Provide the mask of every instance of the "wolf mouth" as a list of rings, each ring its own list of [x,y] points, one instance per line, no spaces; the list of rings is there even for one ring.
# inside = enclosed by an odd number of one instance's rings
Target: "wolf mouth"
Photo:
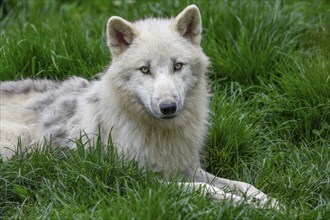
[[[163,116],[159,118],[161,119],[167,120],[175,118],[177,115],[173,115],[169,116]]]

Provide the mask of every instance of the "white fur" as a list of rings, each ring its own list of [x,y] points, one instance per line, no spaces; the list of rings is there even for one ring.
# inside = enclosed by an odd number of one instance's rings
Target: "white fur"
[[[4,158],[9,158],[15,149],[19,136],[23,148],[40,142],[45,138],[50,139],[55,146],[76,146],[71,140],[79,139],[83,131],[88,137],[84,141],[93,140],[101,132],[103,141],[107,142],[110,134],[114,145],[127,159],[135,159],[141,167],[146,165],[155,171],[161,171],[169,178],[174,174],[179,174],[191,183],[180,183],[186,188],[194,189],[203,187],[206,194],[211,193],[215,198],[222,199],[229,196],[236,202],[241,202],[244,193],[249,198],[256,198],[261,205],[265,205],[268,200],[267,196],[259,190],[249,184],[215,177],[200,168],[199,155],[207,132],[209,108],[209,98],[207,80],[208,59],[200,46],[202,24],[198,8],[192,4],[173,19],[148,19],[131,23],[119,17],[110,17],[107,28],[108,45],[113,55],[111,65],[99,80],[89,82],[81,78],[75,77],[62,82],[28,80],[15,82],[4,82],[0,84],[1,106],[0,152]],[[228,188],[236,191],[228,195],[223,188]],[[277,203],[271,200],[271,206],[276,207]]]

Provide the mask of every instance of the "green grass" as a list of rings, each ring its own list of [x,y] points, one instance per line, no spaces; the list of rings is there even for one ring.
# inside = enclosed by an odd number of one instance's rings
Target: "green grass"
[[[209,171],[219,176],[251,183],[284,204],[288,208],[280,212],[272,210],[261,210],[245,205],[233,206],[229,201],[219,204],[209,198],[204,198],[197,192],[191,193],[178,189],[176,184],[161,184],[157,179],[160,174],[138,169],[135,163],[122,160],[110,146],[99,145],[86,149],[80,145],[77,150],[55,149],[48,146],[25,155],[18,154],[11,160],[6,162],[0,161],[0,218],[50,219],[117,219],[325,219],[330,216],[330,6],[327,0],[295,1],[211,1],[202,0],[194,2],[199,6],[203,17],[203,48],[212,61],[211,75],[212,103],[211,127],[202,155],[203,166]],[[105,25],[110,15],[118,15],[131,20],[152,16],[156,17],[175,15],[191,1],[137,1],[132,4],[125,2],[116,5],[109,1],[78,1],[1,1],[0,8],[0,80],[22,79],[27,77],[34,78],[64,79],[73,74],[89,78],[104,70],[110,60],[105,37]]]

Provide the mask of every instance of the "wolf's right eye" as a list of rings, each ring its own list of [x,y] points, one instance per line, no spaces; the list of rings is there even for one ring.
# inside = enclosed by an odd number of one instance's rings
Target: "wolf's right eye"
[[[147,74],[151,73],[150,72],[148,67],[144,66],[139,69],[142,73]]]
[[[175,63],[174,68],[175,71],[178,71],[182,68],[183,64],[184,63],[177,62],[179,63]]]

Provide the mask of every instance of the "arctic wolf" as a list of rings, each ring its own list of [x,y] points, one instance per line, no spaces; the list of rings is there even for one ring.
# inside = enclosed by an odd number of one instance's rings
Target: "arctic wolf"
[[[21,145],[28,148],[39,144],[45,139],[50,141],[55,146],[64,146],[75,147],[75,140],[81,138],[81,133],[88,137],[85,141],[93,141],[100,133],[105,143],[111,135],[112,141],[118,152],[127,158],[136,160],[141,167],[145,165],[155,171],[161,171],[167,176],[166,181],[173,175],[180,174],[185,182],[178,183],[189,189],[201,188],[204,193],[213,195],[217,199],[231,198],[235,202],[241,202],[246,196],[248,204],[255,202],[261,206],[269,202],[272,207],[277,207],[276,201],[270,199],[262,192],[249,184],[216,177],[202,169],[198,158],[208,129],[209,99],[207,77],[209,62],[200,45],[202,28],[200,12],[194,4],[186,8],[173,19],[149,19],[131,22],[115,16],[110,18],[107,25],[107,43],[112,55],[111,64],[98,80],[88,81],[82,78],[74,77],[62,82],[46,80],[29,80],[5,82],[0,83],[1,106],[1,142],[0,151],[4,159],[10,158],[17,146],[18,139]],[[226,188],[232,191],[227,193]]]

